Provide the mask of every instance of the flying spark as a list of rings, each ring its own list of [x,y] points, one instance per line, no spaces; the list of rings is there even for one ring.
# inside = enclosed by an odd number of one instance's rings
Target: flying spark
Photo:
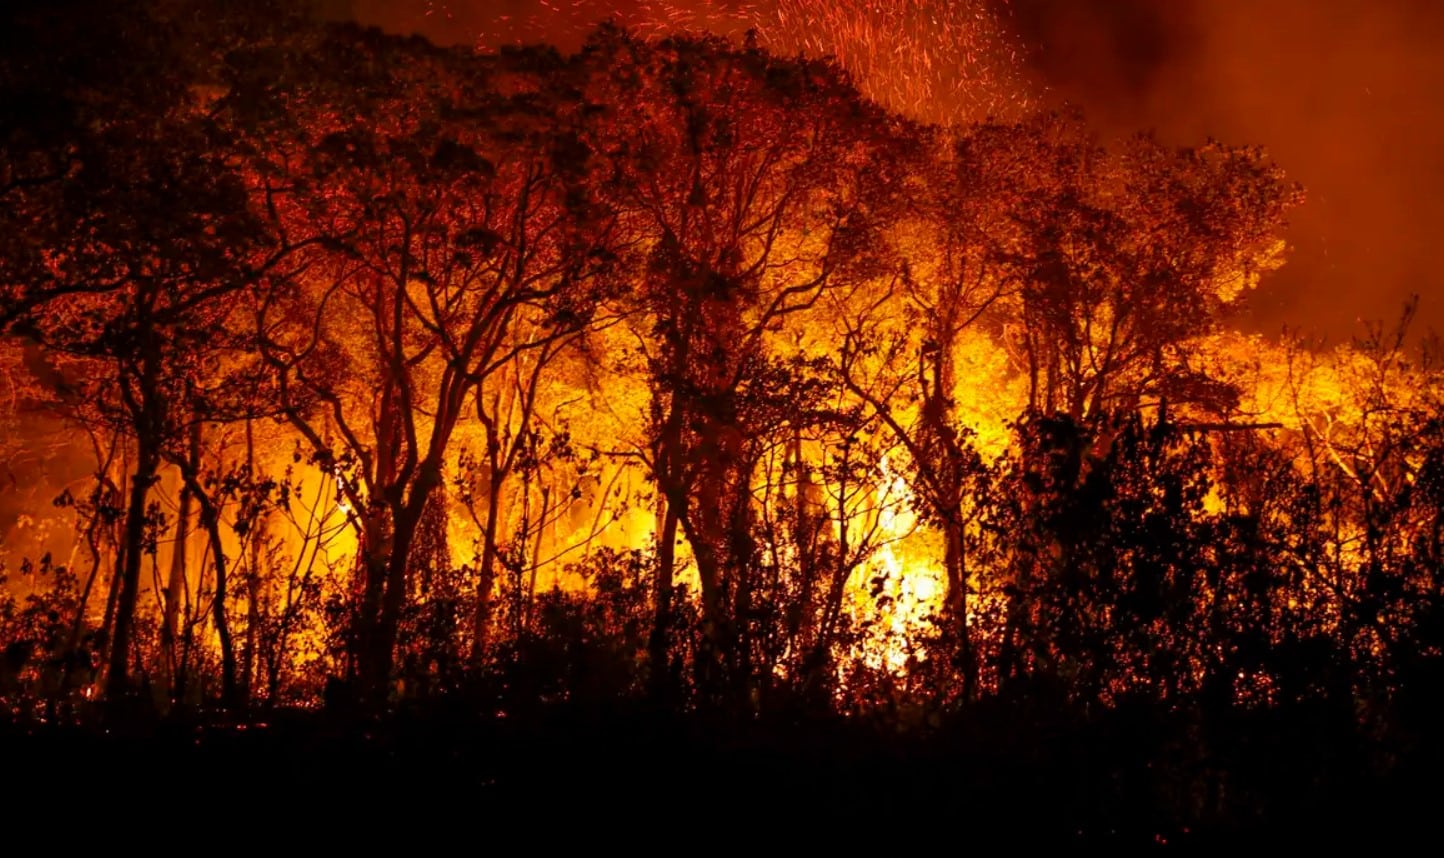
[[[960,125],[992,116],[1014,116],[1032,109],[1036,100],[1024,75],[1019,47],[1006,26],[1007,5],[987,0],[771,0],[755,2],[640,0],[538,0],[527,13],[492,15],[475,36],[476,45],[485,48],[542,41],[577,42],[602,20],[610,19],[643,36],[659,38],[682,32],[706,32],[740,40],[752,31],[763,46],[781,55],[832,56],[848,71],[863,92],[884,105],[924,121]],[[431,13],[444,14],[467,0],[436,1]]]

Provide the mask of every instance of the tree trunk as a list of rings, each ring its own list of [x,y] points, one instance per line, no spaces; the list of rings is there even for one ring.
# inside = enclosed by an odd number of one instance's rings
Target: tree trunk
[[[411,513],[411,503],[395,518],[390,553],[385,565],[385,578],[379,614],[376,618],[363,678],[367,706],[382,706],[388,697],[394,662],[394,654],[398,637],[400,616],[405,604],[407,577],[411,549],[420,515]]]
[[[655,610],[653,627],[649,639],[649,653],[651,692],[654,699],[659,705],[665,705],[671,701],[672,687],[669,653],[672,604],[674,585],[678,514],[673,505],[664,501],[663,519],[657,546],[657,576],[654,595]]]
[[[232,634],[229,626],[226,602],[228,591],[228,570],[221,537],[219,511],[201,486],[196,472],[188,470],[185,476],[190,490],[195,496],[200,509],[200,520],[207,533],[211,548],[216,579],[213,597],[212,611],[222,658],[222,706],[230,711],[241,704],[237,679],[237,666]]]
[[[753,636],[754,620],[753,593],[755,573],[755,545],[751,529],[752,519],[749,494],[744,483],[733,511],[728,543],[728,559],[733,585],[733,604],[731,614],[731,636],[730,645],[733,700],[744,709],[751,705],[751,690],[754,679]],[[750,474],[750,468],[743,472]]]
[[[187,553],[190,523],[192,517],[193,495],[183,476],[177,515],[176,533],[165,597],[161,638],[167,669],[168,695],[172,695],[175,689],[179,664],[176,646],[180,608],[187,584]],[[198,421],[191,426],[187,455],[192,471],[199,468],[200,442],[200,425]]]
[[[551,500],[550,487],[542,486],[542,505],[529,562],[529,576],[525,594],[524,611],[522,617],[522,630],[530,631],[532,618],[537,581],[545,534],[551,509]]]
[[[393,552],[393,511],[377,500],[373,500],[371,508],[366,511],[364,518],[364,537],[360,546],[362,571],[364,576],[361,601],[355,613],[352,640],[352,676],[358,685],[358,692],[367,693],[366,686],[375,670],[374,661],[384,588],[388,575],[389,559]]]
[[[256,667],[256,652],[259,640],[259,627],[261,623],[261,588],[262,580],[254,566],[256,552],[252,550],[245,579],[247,594],[247,622],[242,654],[242,660],[239,672],[239,699],[243,706],[249,706]],[[255,540],[255,534],[250,534],[251,539]]]
[[[714,544],[698,532],[698,526],[693,521],[694,516],[679,517],[679,522],[688,540],[699,576],[701,603],[701,635],[694,658],[695,684],[700,695],[714,697],[724,690],[723,683],[726,671],[729,634],[727,628],[724,572]]]
[[[473,620],[473,660],[479,667],[485,656],[491,621],[491,601],[496,575],[496,567],[498,560],[497,539],[500,522],[500,511],[503,501],[502,477],[494,466],[491,470],[491,478],[487,513],[483,538],[483,553],[480,565],[476,596],[476,605]]]
[[[80,647],[86,612],[95,583],[104,564],[99,535],[101,520],[99,516],[93,514],[86,527],[85,542],[91,554],[91,565],[77,603],[71,625],[60,680],[48,705],[48,714],[53,720],[61,697],[68,693],[74,673],[80,659],[84,656],[88,684],[94,680],[93,670],[96,666],[91,663],[91,653],[89,649],[82,653]],[[106,487],[113,486],[108,477],[110,462],[106,461],[98,476],[105,484],[96,490],[103,491]]]
[[[138,595],[144,545],[148,492],[155,481],[159,460],[158,446],[154,438],[143,432],[139,440],[136,470],[132,479],[125,523],[124,539],[118,561],[114,591],[116,595],[113,635],[111,641],[107,686],[107,695],[114,697],[124,695],[129,691],[129,650]]]
[[[380,610],[373,627],[362,675],[365,703],[370,706],[381,706],[388,696],[400,618],[406,603],[412,547],[426,507],[441,479],[439,463],[429,461],[422,464],[404,505],[393,513],[390,551],[385,562],[385,579],[380,600]]]
[[[257,648],[260,641],[259,632],[263,591],[263,581],[259,572],[260,545],[264,535],[264,510],[258,510],[245,535],[242,550],[248,555],[246,563],[247,605],[247,623],[240,678],[240,692],[243,705],[249,707],[257,669],[256,664]],[[253,486],[256,476],[252,420],[247,419],[245,425],[247,476],[248,483]]]
[[[950,520],[945,523],[945,564],[948,588],[946,604],[960,637],[958,644],[958,657],[963,684],[962,697],[965,704],[973,701],[976,690],[976,674],[977,668],[972,646],[968,617],[967,575],[963,527],[961,522]]]
[[[834,636],[846,593],[846,585],[855,567],[851,560],[852,549],[848,531],[848,512],[847,505],[849,497],[847,474],[850,461],[850,447],[845,447],[844,458],[839,471],[835,558],[824,597],[824,604],[813,639],[807,650],[808,655],[805,667],[805,681],[810,688],[824,680],[823,668],[827,666]]]

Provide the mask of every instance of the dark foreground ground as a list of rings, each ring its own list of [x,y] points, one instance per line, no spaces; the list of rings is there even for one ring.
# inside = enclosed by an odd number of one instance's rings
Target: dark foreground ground
[[[916,737],[838,721],[730,724],[622,711],[554,710],[517,718],[481,718],[441,712],[405,713],[371,721],[286,711],[241,725],[214,718],[108,721],[88,726],[11,723],[0,727],[0,791],[8,826],[100,825],[94,830],[144,839],[195,831],[230,849],[307,841],[377,845],[461,836],[477,847],[497,837],[522,838],[538,847],[575,840],[692,851],[697,845],[765,847],[779,837],[821,842],[885,841],[899,850],[966,852],[980,844],[1061,843],[1139,847],[1380,845],[1434,840],[1444,819],[1439,758],[1433,742],[1404,755],[1329,737],[1296,722],[1235,724],[1215,754],[1177,745],[1179,733],[1136,718],[1083,726],[971,725]]]

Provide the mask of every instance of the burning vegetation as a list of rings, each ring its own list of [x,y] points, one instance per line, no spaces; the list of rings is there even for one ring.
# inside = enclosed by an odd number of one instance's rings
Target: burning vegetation
[[[840,54],[879,102],[833,60],[767,50],[819,47],[797,30],[739,38],[596,27],[574,53],[539,45],[478,52],[312,20],[259,1],[198,18],[177,2],[19,4],[1,36],[0,156],[0,271],[6,477],[0,600],[0,701],[21,721],[84,722],[114,707],[248,717],[295,708],[371,714],[458,701],[486,719],[606,701],[742,723],[778,718],[844,719],[917,735],[963,725],[1097,723],[1144,710],[1174,726],[1167,764],[1196,778],[1165,799],[1170,831],[1229,817],[1257,795],[1224,790],[1235,748],[1216,725],[1277,716],[1380,742],[1370,767],[1428,739],[1419,726],[1444,643],[1444,387],[1429,343],[1381,325],[1341,349],[1238,333],[1229,320],[1286,253],[1280,230],[1303,194],[1260,150],[1216,143],[1175,150],[1147,136],[1102,140],[1081,116],[1033,109],[961,74],[879,85],[874,63],[951,8],[943,49],[974,55],[971,4],[907,4],[917,20]],[[860,32],[876,23],[838,11],[830,33]],[[934,112],[916,102],[939,90],[955,94]],[[805,17],[810,4],[781,3],[776,14]]]

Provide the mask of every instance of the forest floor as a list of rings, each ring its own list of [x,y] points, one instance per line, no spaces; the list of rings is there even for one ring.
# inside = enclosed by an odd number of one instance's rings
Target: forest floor
[[[811,838],[926,843],[947,831],[969,843],[1060,843],[1124,846],[1215,846],[1233,842],[1329,845],[1402,841],[1431,829],[1442,806],[1438,759],[1408,759],[1381,774],[1354,767],[1347,748],[1314,745],[1255,727],[1235,738],[1245,756],[1214,759],[1211,772],[1169,758],[1156,736],[1139,724],[1045,731],[1017,729],[1009,737],[978,730],[905,737],[835,720],[730,726],[630,712],[597,713],[557,710],[519,720],[411,713],[370,721],[282,711],[244,724],[217,718],[134,719],[78,726],[13,723],[0,727],[0,795],[11,819],[67,818],[94,805],[125,820],[138,833],[158,823],[215,831],[234,824],[265,825],[282,821],[298,834],[387,839],[496,826],[547,842],[585,835],[597,842],[654,842],[666,832],[707,843],[765,843],[771,832]]]

